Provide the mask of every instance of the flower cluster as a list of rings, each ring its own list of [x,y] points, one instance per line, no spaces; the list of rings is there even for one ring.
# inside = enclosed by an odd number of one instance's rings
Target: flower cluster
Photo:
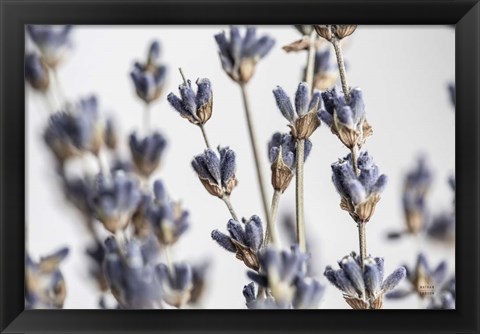
[[[352,309],[381,309],[383,304],[383,299],[384,295],[393,289],[406,276],[406,271],[404,267],[400,267],[384,279],[384,259],[377,257],[374,258],[370,256],[365,259],[364,264],[364,269],[362,269],[360,259],[354,252],[350,255],[346,256],[338,262],[340,269],[336,270],[329,266],[325,270],[324,275],[333,285],[343,292],[343,297]]]
[[[71,25],[60,26],[42,25],[27,25],[26,29],[30,38],[40,51],[43,60],[50,68],[55,68],[63,58],[67,52],[71,47],[70,34],[72,29]]]
[[[362,152],[357,161],[359,172],[358,176],[355,172],[352,163],[352,155],[348,154],[345,158],[331,165],[333,173],[332,180],[337,190],[341,197],[341,208],[349,213],[355,222],[368,222],[373,215],[376,205],[380,199],[380,195],[383,191],[387,182],[387,177],[383,174],[380,175],[377,165],[373,162],[373,158],[366,152]]]
[[[50,84],[50,80],[47,67],[43,60],[35,53],[30,53],[25,56],[25,78],[30,85],[35,89],[44,92],[47,90]]]
[[[305,82],[301,82],[298,86],[295,96],[295,109],[294,109],[291,101],[287,94],[281,87],[277,86],[273,91],[276,103],[283,116],[288,120],[292,136],[296,139],[308,139],[319,126],[321,124],[317,114],[321,107],[322,106],[320,93],[316,92],[309,99],[309,87]]]
[[[163,154],[167,145],[167,142],[163,135],[159,132],[156,131],[147,135],[143,138],[138,137],[136,132],[131,133],[129,137],[129,146],[135,166],[140,174],[147,178],[159,167],[161,160]]]
[[[241,36],[239,29],[235,26],[230,28],[230,35],[228,40],[224,31],[214,36],[219,49],[219,54],[222,66],[225,72],[229,75],[231,79],[240,84],[245,84],[249,82],[255,71],[256,65],[260,59],[264,58],[274,46],[275,40],[268,36],[257,37],[255,27],[247,27],[245,35]]]

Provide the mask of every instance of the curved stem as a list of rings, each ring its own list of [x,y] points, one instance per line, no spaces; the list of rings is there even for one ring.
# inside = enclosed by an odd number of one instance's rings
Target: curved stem
[[[342,85],[342,89],[345,96],[347,102],[349,102],[350,98],[349,92],[349,88],[346,77],[346,71],[341,47],[340,42],[335,36],[331,41],[334,47],[336,55],[339,71]]]
[[[309,46],[307,59],[306,76],[306,82],[310,90],[310,95],[314,90],[313,82],[314,74],[315,52],[316,48],[315,47],[316,38],[317,34],[315,30],[314,29],[310,35],[310,42]]]
[[[233,219],[239,222],[238,216],[236,214],[235,210],[234,210],[232,205],[230,201],[230,197],[226,195],[225,194],[222,198],[222,199],[226,205]]]
[[[198,125],[201,130],[205,143],[208,149],[211,149],[211,146],[210,146],[208,138],[206,133],[205,126],[202,124],[200,124]]]
[[[364,264],[366,256],[366,233],[365,229],[366,223],[364,222],[358,222],[357,225],[358,227],[359,243],[360,256],[362,271],[364,268]]]
[[[276,228],[276,221],[279,203],[281,195],[281,191],[275,190],[272,199],[270,213],[270,224],[268,224],[266,229],[264,242],[262,248],[265,248],[271,243],[275,245],[279,245],[279,241],[278,234]]]
[[[304,210],[304,147],[305,141],[301,139],[297,140],[296,155],[296,222],[297,242],[301,251],[306,253],[306,238],[305,233]]]
[[[263,207],[265,216],[267,221],[267,225],[270,225],[269,221],[271,220],[269,210],[267,197],[267,193],[264,181],[264,177],[262,172],[261,165],[260,155],[258,150],[258,146],[255,134],[255,131],[250,108],[250,104],[247,90],[245,84],[240,84],[242,95],[245,113],[247,121],[251,147],[254,158],[256,169],[258,184],[260,190]]]

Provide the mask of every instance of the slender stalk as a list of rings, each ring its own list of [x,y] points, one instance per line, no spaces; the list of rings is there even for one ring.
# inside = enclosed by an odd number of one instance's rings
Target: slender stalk
[[[205,128],[203,124],[200,124],[198,125],[201,130],[205,143],[208,149],[211,149],[211,146],[210,146],[208,138],[206,132]]]
[[[234,220],[239,221],[238,217],[234,209],[233,208],[232,203],[231,205],[230,197],[226,195],[225,194],[222,198],[222,199],[226,205],[231,215]]]
[[[360,172],[358,166],[358,146],[356,145],[355,144],[351,150],[352,163],[353,169],[356,175],[359,176]]]
[[[265,216],[267,221],[267,225],[270,225],[270,216],[268,204],[266,187],[265,186],[263,173],[262,173],[260,156],[253,122],[252,118],[250,105],[248,93],[245,84],[240,84],[245,113],[247,121],[251,147],[255,162],[258,184],[261,194],[261,198],[263,206]]]
[[[349,102],[350,98],[349,92],[349,88],[346,77],[346,72],[340,41],[338,38],[334,37],[332,40],[332,43],[334,47],[336,55],[342,86],[342,89],[345,96],[347,102]]]
[[[305,233],[304,210],[304,148],[305,142],[302,138],[301,140],[297,140],[296,155],[296,222],[297,242],[301,251],[306,253],[306,238]]]
[[[94,156],[98,159],[97,160],[99,167],[100,173],[104,175],[108,174],[109,168],[108,162],[105,159],[104,155],[103,155],[101,150]]]
[[[56,68],[53,68],[52,70],[55,83],[56,89],[61,100],[60,105],[65,104],[67,100],[63,88],[59,79],[58,72]]]
[[[267,225],[267,229],[265,235],[265,239],[263,244],[263,248],[265,248],[271,243],[275,245],[279,245],[279,241],[278,234],[276,228],[276,222],[279,202],[281,195],[281,191],[275,190],[272,197],[270,213],[270,224]]]
[[[366,256],[366,233],[365,229],[366,223],[364,222],[359,222],[357,224],[358,228],[359,240],[359,244],[360,256],[362,271],[364,268],[364,264]]]
[[[150,103],[145,103],[145,108],[143,114],[143,130],[145,134],[147,137],[150,131]]]
[[[174,274],[174,270],[172,257],[170,249],[170,245],[169,247],[168,245],[164,247],[164,251],[167,263],[167,265],[171,274],[173,275]]]
[[[315,51],[316,50],[315,45],[317,34],[315,30],[314,29],[310,35],[310,42],[308,52],[307,60],[306,77],[306,82],[310,90],[310,94],[313,92],[314,88],[313,83],[314,73]]]

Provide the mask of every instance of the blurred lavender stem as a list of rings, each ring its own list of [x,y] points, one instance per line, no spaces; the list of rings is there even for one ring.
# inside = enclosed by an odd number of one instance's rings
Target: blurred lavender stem
[[[174,276],[175,272],[173,265],[173,261],[170,249],[170,246],[166,245],[164,248],[165,255],[167,263],[167,265],[172,276],[173,274]]]
[[[308,86],[310,89],[310,93],[312,93],[314,89],[313,82],[314,74],[315,52],[315,45],[317,34],[316,32],[313,28],[310,34],[310,42],[308,52],[307,64],[306,73],[306,82]]]
[[[203,124],[199,123],[198,125],[201,130],[206,146],[208,149],[212,149],[211,148],[206,132],[205,128]],[[185,76],[181,67],[178,68],[178,69],[182,78],[184,82],[184,86],[188,84]]]
[[[366,269],[365,268],[366,248],[366,234],[365,232],[366,222],[357,222],[359,237],[360,258],[362,270]]]
[[[267,229],[265,235],[265,239],[264,246],[266,247],[270,242],[275,245],[278,245],[279,241],[276,229],[276,224],[278,208],[279,203],[281,195],[281,191],[275,190],[272,198],[270,216],[271,217],[270,224]]]
[[[342,86],[343,94],[344,92],[346,102],[348,103],[350,99],[350,95],[349,88],[346,77],[346,73],[342,50],[341,48],[340,41],[337,37],[333,37],[331,41],[332,44],[334,48],[337,60],[340,75]]]
[[[258,185],[260,189],[262,202],[265,216],[267,221],[267,226],[270,226],[271,222],[271,219],[268,205],[267,194],[264,181],[263,173],[262,173],[260,157],[258,150],[258,146],[257,141],[255,135],[255,131],[251,113],[250,106],[249,98],[247,90],[245,83],[240,83],[245,113],[247,121],[248,128],[251,146],[254,157],[258,182]]]
[[[230,200],[230,196],[224,195],[222,198],[223,201],[226,205],[231,215],[234,220],[239,222],[238,216],[236,214],[235,210],[234,210]]]
[[[102,149],[100,149],[96,155],[95,153],[95,158],[96,156],[97,160],[99,167],[100,173],[104,175],[107,175],[109,170],[109,166],[103,154]]]
[[[59,78],[57,68],[56,70],[56,67],[52,69],[52,71],[55,83],[55,86],[59,96],[61,106],[66,104],[67,101],[66,96],[60,81]]]
[[[296,155],[296,222],[297,242],[302,252],[306,252],[305,228],[304,215],[304,154],[305,140],[301,139],[297,140]]]
[[[146,137],[147,135],[148,137],[150,130],[150,103],[146,102],[145,105],[145,107],[143,115],[143,129]]]

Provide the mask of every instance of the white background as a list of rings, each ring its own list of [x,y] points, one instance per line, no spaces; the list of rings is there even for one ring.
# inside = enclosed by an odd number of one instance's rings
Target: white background
[[[158,177],[164,180],[172,197],[181,200],[191,213],[192,227],[173,249],[174,260],[212,260],[208,291],[202,306],[208,308],[244,308],[242,289],[249,281],[245,274],[246,268],[233,255],[219,248],[209,237],[212,229],[224,230],[229,216],[223,203],[207,194],[196,177],[190,165],[191,158],[205,148],[199,129],[180,117],[167,103],[166,94],[176,90],[181,81],[177,68],[181,66],[188,78],[207,77],[212,80],[214,96],[213,116],[206,126],[212,145],[230,145],[237,153],[239,186],[233,191],[232,202],[239,215],[248,217],[262,212],[239,89],[222,70],[213,36],[226,27],[112,27],[86,26],[74,28],[73,34],[74,50],[58,71],[67,98],[75,99],[94,93],[98,94],[102,111],[117,116],[123,136],[121,149],[128,158],[127,135],[134,129],[141,131],[143,104],[136,96],[129,75],[134,60],[143,61],[150,41],[160,39],[162,46],[162,60],[170,67],[165,95],[152,108],[152,127],[161,129],[168,138],[169,146]],[[413,266],[419,248],[423,249],[435,265],[442,259],[448,259],[450,272],[454,272],[454,249],[410,239],[386,242],[385,233],[403,228],[401,200],[402,179],[407,169],[413,166],[419,154],[426,153],[435,171],[435,180],[428,203],[435,212],[450,208],[453,195],[446,182],[447,176],[454,172],[454,114],[446,87],[454,78],[454,29],[442,26],[430,27],[378,27],[360,26],[345,46],[349,85],[363,88],[368,120],[375,131],[364,147],[375,159],[382,172],[389,176],[389,183],[367,228],[368,253],[385,258],[386,274],[405,262]],[[89,239],[79,215],[64,200],[56,179],[53,160],[41,137],[48,113],[41,95],[28,94],[27,109],[27,198],[28,250],[35,259],[67,244],[72,252],[62,266],[68,289],[65,308],[96,308],[99,295],[88,275],[88,267],[84,250]],[[308,238],[314,242],[313,256],[320,280],[328,284],[322,275],[324,266],[332,264],[357,247],[357,229],[346,212],[340,210],[338,196],[331,181],[330,164],[348,152],[326,126],[322,125],[312,137],[313,149],[305,168],[305,207]],[[267,142],[275,131],[287,131],[286,122],[277,109],[271,91],[278,84],[293,96],[306,60],[306,53],[286,54],[280,47],[299,38],[299,34],[291,27],[260,27],[259,34],[268,33],[278,41],[271,53],[258,64],[256,74],[248,87],[261,150],[265,175],[269,176],[266,152]],[[337,289],[328,285],[321,308],[348,308]],[[294,212],[294,187],[290,186],[280,202],[280,216]],[[385,302],[385,308],[416,308],[419,304],[414,296],[403,301]]]

